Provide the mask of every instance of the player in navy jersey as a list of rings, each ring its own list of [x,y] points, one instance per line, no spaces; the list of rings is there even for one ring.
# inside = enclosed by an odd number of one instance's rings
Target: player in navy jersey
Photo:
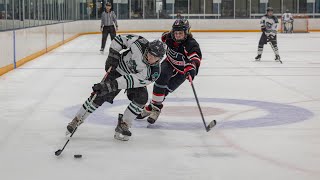
[[[190,31],[190,26],[188,20],[183,19],[179,19],[174,22],[171,32],[165,32],[162,36],[162,40],[167,46],[166,53],[167,57],[161,64],[161,68],[162,70],[160,76],[156,81],[153,88],[153,95],[150,104],[145,106],[141,114],[136,118],[141,119],[148,117],[148,121],[151,125],[157,120],[161,112],[165,98],[168,94],[176,90],[186,79],[189,74],[193,79],[198,73],[202,56],[201,51],[199,45],[192,35]]]

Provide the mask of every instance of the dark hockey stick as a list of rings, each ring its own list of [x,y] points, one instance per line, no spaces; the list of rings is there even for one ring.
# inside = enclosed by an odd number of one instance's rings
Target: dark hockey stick
[[[63,151],[71,139],[73,135],[76,131],[78,127],[78,125],[73,131],[68,139],[64,145],[62,149],[57,150],[55,153],[56,156],[59,156]],[[106,73],[101,82],[105,81],[105,80],[109,74],[112,68],[113,67],[109,67],[108,71]],[[93,102],[97,95],[96,93],[95,93],[91,100],[91,104]],[[83,118],[82,116],[81,119]]]
[[[277,55],[276,52],[275,48],[270,40],[269,43],[271,47],[275,54],[276,55]],[[282,64],[283,62],[279,59],[278,61]]]
[[[192,87],[195,98],[200,112],[202,119],[204,125],[207,132],[209,132],[216,124],[216,120],[211,121],[208,125],[207,127],[207,125],[204,118],[201,107],[200,108],[200,104],[195,90],[195,86],[194,88],[192,77],[189,75],[188,74],[188,79]]]

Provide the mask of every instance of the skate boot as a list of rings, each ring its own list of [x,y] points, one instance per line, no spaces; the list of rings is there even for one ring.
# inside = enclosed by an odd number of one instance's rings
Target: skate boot
[[[101,48],[100,51],[101,54],[105,53],[104,52],[104,48]]]
[[[255,61],[260,61],[261,57],[261,55],[257,55],[255,58]]]
[[[163,105],[159,106],[153,105],[151,103],[152,110],[151,108],[151,112],[147,120],[150,124],[154,124],[155,122],[158,118],[161,112],[161,107],[162,109]]]
[[[82,121],[78,120],[78,119],[76,116],[67,126],[67,130],[66,135],[67,135],[73,132],[79,125],[83,123]]]
[[[143,119],[147,117],[151,114],[151,110],[150,110],[149,106],[145,106],[141,113],[135,118],[141,120],[139,119]]]
[[[128,141],[130,136],[132,135],[126,122],[123,121],[123,114],[119,114],[118,119],[118,123],[116,128],[115,129],[115,133],[114,138],[118,140],[124,141]]]
[[[275,57],[275,61],[280,62],[282,65],[282,62],[279,55],[276,55]]]

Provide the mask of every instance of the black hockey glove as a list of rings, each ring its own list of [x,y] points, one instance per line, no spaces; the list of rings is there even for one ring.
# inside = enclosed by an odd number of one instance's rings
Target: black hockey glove
[[[101,95],[107,94],[111,92],[117,91],[118,89],[118,84],[116,80],[112,81],[108,81],[95,84],[94,85],[92,88],[94,92],[100,94],[100,95],[103,94]]]
[[[119,64],[120,57],[121,57],[120,53],[111,48],[109,50],[109,54],[105,64],[105,68],[106,72],[109,68],[109,67],[113,67],[113,69],[116,69]]]
[[[197,73],[196,70],[196,64],[191,62],[192,63],[187,63],[184,68],[184,72],[186,76],[187,80],[188,79],[188,75],[190,75],[192,79],[192,81]]]
[[[266,31],[266,27],[265,26],[261,26],[261,31],[264,32]]]

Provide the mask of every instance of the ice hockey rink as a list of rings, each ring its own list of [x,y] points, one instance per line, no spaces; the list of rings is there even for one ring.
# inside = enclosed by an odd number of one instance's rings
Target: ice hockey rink
[[[215,118],[219,124],[209,132],[205,131],[190,84],[186,81],[180,88],[166,99],[165,106],[159,120],[152,127],[145,121],[134,121],[133,135],[129,142],[123,142],[112,139],[117,121],[117,114],[123,112],[129,102],[123,92],[116,98],[114,105],[105,104],[92,114],[86,122],[82,124],[62,154],[58,158],[53,153],[62,147],[68,138],[65,136],[66,126],[89,95],[93,84],[100,81],[104,74],[104,64],[108,53],[99,54],[101,35],[88,35],[82,36],[0,77],[0,180],[54,180],[61,179],[86,180],[90,179],[135,180],[255,180],[320,180],[320,48],[320,33],[292,34],[278,34],[278,43],[280,54],[283,64],[274,61],[274,55],[270,46],[266,45],[261,62],[254,62],[261,33],[193,33],[202,48],[203,58],[199,74],[194,82],[207,123]],[[141,33],[150,40],[159,38],[162,33]],[[73,154],[83,154],[82,159],[74,159]],[[152,86],[148,86],[149,95],[152,91]]]

